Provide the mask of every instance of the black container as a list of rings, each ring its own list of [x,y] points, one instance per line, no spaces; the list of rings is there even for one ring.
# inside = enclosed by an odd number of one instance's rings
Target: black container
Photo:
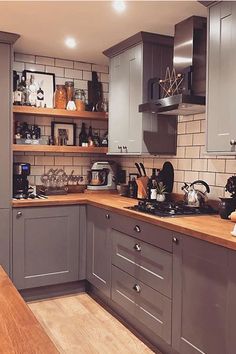
[[[232,197],[228,198],[220,198],[219,210],[219,214],[222,219],[228,219],[229,215],[234,211],[235,211],[236,207],[236,198],[231,198]]]

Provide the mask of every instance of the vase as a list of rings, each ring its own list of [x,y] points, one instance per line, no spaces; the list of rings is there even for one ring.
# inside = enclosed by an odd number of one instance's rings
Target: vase
[[[236,198],[220,198],[219,211],[220,217],[223,219],[228,219],[229,215],[236,209]]]
[[[165,200],[165,194],[157,194],[156,200],[159,202],[164,202]]]

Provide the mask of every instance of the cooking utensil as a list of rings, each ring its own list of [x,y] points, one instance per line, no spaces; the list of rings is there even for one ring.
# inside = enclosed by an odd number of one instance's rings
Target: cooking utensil
[[[210,193],[210,188],[208,184],[204,181],[200,180],[197,180],[195,181],[189,185],[186,183],[184,183],[184,185],[181,189],[185,192],[185,196],[184,198],[187,205],[191,207],[199,207],[205,203],[207,199],[207,193]],[[194,185],[202,185],[205,187],[205,191],[203,193],[201,190],[195,189]]]
[[[136,162],[135,165],[138,171],[139,177],[143,176],[142,175],[141,169],[139,164]]]
[[[163,184],[166,188],[166,192],[169,193],[171,193],[173,189],[174,179],[174,169],[172,164],[168,161],[166,161],[163,165],[162,169],[161,170],[158,175],[158,180],[163,183]]]
[[[140,164],[139,164],[143,172],[144,176],[146,176],[146,171],[143,163],[141,161]]]

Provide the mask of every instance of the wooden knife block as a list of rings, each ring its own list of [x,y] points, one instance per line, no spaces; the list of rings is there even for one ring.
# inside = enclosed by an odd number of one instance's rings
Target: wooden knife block
[[[136,179],[136,182],[138,187],[137,198],[140,199],[146,199],[148,197],[147,192],[147,187],[149,179],[146,175],[145,177],[140,177]]]

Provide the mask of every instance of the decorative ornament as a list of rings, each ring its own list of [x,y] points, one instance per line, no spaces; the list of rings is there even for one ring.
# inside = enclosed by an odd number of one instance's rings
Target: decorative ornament
[[[162,94],[161,95],[162,97],[160,98],[164,98],[179,94],[181,93],[181,85],[183,81],[184,77],[184,75],[179,73],[180,74],[176,74],[174,67],[171,72],[169,67],[167,67],[165,75],[165,78],[159,80],[159,84],[161,89]]]

